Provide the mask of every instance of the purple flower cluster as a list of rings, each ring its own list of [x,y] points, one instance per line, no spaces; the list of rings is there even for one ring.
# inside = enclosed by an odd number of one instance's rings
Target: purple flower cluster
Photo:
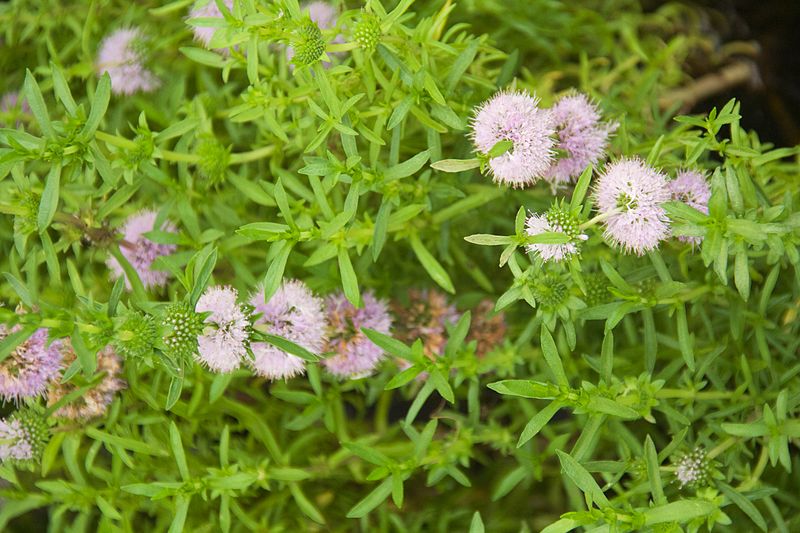
[[[343,378],[358,378],[370,375],[385,356],[383,350],[367,338],[361,328],[369,328],[388,335],[392,322],[386,303],[378,299],[372,293],[368,292],[362,295],[363,307],[355,308],[342,293],[330,295],[325,301],[328,318],[328,336],[327,351],[334,352],[333,355],[323,360],[323,364],[333,375]]]
[[[222,19],[223,15],[216,3],[215,0],[198,0],[191,9],[188,20],[203,18],[217,18]],[[208,48],[217,28],[210,26],[191,26],[195,39],[200,42],[207,48]],[[224,0],[224,4],[230,12],[233,8],[233,0]],[[229,51],[225,49],[217,50],[225,55]]]
[[[202,334],[198,338],[198,350],[197,359],[213,371],[220,373],[227,373],[239,368],[247,353],[247,344],[249,336],[250,322],[249,317],[237,301],[238,293],[235,289],[225,286],[214,286],[208,288],[199,299],[194,310],[199,313],[209,313],[206,322],[207,326]]]
[[[98,75],[108,73],[111,79],[111,87],[114,94],[130,95],[140,91],[145,92],[154,91],[161,83],[152,72],[145,68],[142,50],[145,35],[138,28],[124,28],[116,31],[107,36],[101,44],[95,67]]]
[[[60,374],[61,368],[62,355],[59,342],[55,341],[48,346],[47,341],[48,334],[46,329],[40,328],[33,333],[29,338],[19,344],[9,356],[0,363],[0,397],[4,400],[18,401],[38,397],[44,394],[50,382]],[[0,340],[19,330],[21,326],[15,326],[9,330],[5,325],[0,324]]]
[[[495,182],[516,187],[523,187],[535,184],[541,178],[545,178],[554,190],[574,180],[588,166],[596,163],[603,157],[610,136],[617,128],[616,123],[602,122],[599,108],[587,96],[579,93],[561,98],[551,109],[540,109],[538,99],[526,92],[504,91],[496,94],[477,109],[472,125],[472,139],[477,151],[486,155],[499,141],[512,141],[512,148],[505,153],[489,160],[489,167]]]
[[[9,461],[25,461],[33,458],[33,448],[28,435],[20,420],[16,418],[0,419],[0,461],[4,462]]]
[[[711,194],[711,189],[704,175],[696,171],[687,170],[678,173],[675,179],[669,181],[669,189],[672,200],[679,201],[684,203],[705,214],[708,214],[708,204]],[[677,236],[680,241],[689,243],[693,245],[699,245],[703,237],[695,236]]]
[[[326,324],[322,300],[314,295],[302,281],[290,280],[282,284],[267,303],[262,289],[251,298],[251,304],[260,315],[255,322],[255,328],[263,324],[267,333],[282,337],[316,354],[324,349],[326,338]],[[254,357],[250,364],[257,374],[272,380],[290,378],[305,372],[305,361],[270,344],[262,342],[253,342],[251,346]]]
[[[154,230],[157,216],[156,211],[143,211],[128,218],[122,228],[123,240],[121,246],[121,252],[135,270],[146,288],[157,287],[166,285],[168,277],[167,272],[152,270],[152,264],[159,257],[168,255],[174,252],[177,247],[173,244],[159,244],[148,239],[144,234]],[[107,265],[111,269],[113,278],[125,277],[126,286],[130,291],[131,285],[122,267],[115,257],[110,257],[107,261]],[[160,228],[164,232],[174,233],[178,230],[173,224],[167,221],[162,224]]]
[[[322,1],[314,1],[302,6],[302,11],[307,12],[310,19],[318,26],[320,30],[325,30],[335,27],[338,17],[338,12],[333,6],[326,2]],[[291,61],[295,54],[295,49],[291,46],[286,47],[286,55],[287,61]],[[344,38],[340,34],[331,42],[338,43],[344,43]],[[330,66],[330,62],[323,62],[326,67]]]
[[[595,193],[598,212],[605,217],[605,237],[628,253],[632,252],[640,256],[658,246],[659,242],[669,236],[669,221],[662,204],[670,199],[670,191],[666,175],[648,166],[639,159],[623,159],[607,165],[597,184]]]
[[[565,233],[570,237],[571,241],[561,244],[551,244],[535,243],[527,245],[527,250],[538,255],[544,262],[553,261],[557,262],[568,259],[579,253],[579,243],[587,239],[586,235],[582,234],[575,218],[566,210],[556,205],[546,213],[533,213],[526,219],[526,233],[530,236],[535,236],[543,233],[552,232]]]
[[[539,99],[525,92],[505,91],[496,94],[478,108],[472,123],[472,139],[478,152],[486,154],[500,141],[510,141],[514,144],[507,152],[489,160],[489,166],[495,182],[513,187],[523,187],[535,184],[552,164],[555,130],[551,112],[539,107]]]
[[[603,157],[610,136],[617,128],[617,123],[601,122],[600,112],[596,104],[590,101],[586,95],[579,93],[561,98],[551,109],[558,139],[556,147],[562,154],[547,170],[544,177],[551,185],[554,190],[573,181],[590,165],[595,164]]]

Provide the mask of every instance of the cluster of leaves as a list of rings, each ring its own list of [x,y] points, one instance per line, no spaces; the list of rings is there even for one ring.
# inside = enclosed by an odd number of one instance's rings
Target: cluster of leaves
[[[193,304],[209,283],[229,283],[245,294],[262,282],[269,297],[285,277],[298,277],[321,294],[340,289],[356,305],[366,289],[391,298],[421,285],[443,288],[464,313],[452,328],[442,357],[428,359],[419,340],[410,346],[371,330],[364,334],[408,368],[388,363],[372,378],[338,382],[311,366],[307,377],[270,385],[244,372],[215,376],[197,365],[124,363],[127,386],[104,418],[84,425],[58,424],[34,472],[2,465],[0,526],[31,530],[45,508],[51,530],[157,531],[372,530],[569,531],[582,526],[592,531],[695,530],[747,519],[763,530],[791,531],[798,526],[797,442],[800,437],[797,328],[798,280],[797,150],[771,147],[740,127],[736,102],[704,118],[683,117],[673,126],[657,97],[683,80],[680,62],[702,38],[697,30],[675,35],[682,9],[671,7],[646,15],[629,0],[598,2],[594,9],[546,0],[516,3],[524,17],[500,2],[369,2],[341,12],[335,31],[313,32],[296,1],[237,0],[219,21],[194,21],[217,29],[209,51],[193,43],[184,15],[193,2],[13,2],[0,8],[5,47],[0,57],[10,89],[21,88],[30,108],[17,127],[0,128],[0,299],[0,322],[11,324],[17,303],[27,309],[23,333],[0,340],[0,360],[37,327],[48,327],[52,337],[70,337],[78,358],[64,379],[93,379],[97,349],[124,341],[132,317],[159,317],[168,303]],[[668,206],[675,234],[704,237],[699,249],[674,241],[644,258],[625,257],[594,236],[584,244],[581,258],[559,267],[545,266],[525,253],[524,210],[544,211],[554,199],[547,186],[508,192],[474,171],[439,173],[430,163],[472,155],[467,133],[472,108],[508,83],[537,90],[546,103],[571,85],[594,96],[621,125],[611,155],[641,155],[668,172],[689,167],[709,170],[713,192],[708,216],[676,202]],[[111,96],[109,78],[94,76],[96,46],[113,25],[140,25],[151,37],[152,65],[164,84],[154,95]],[[158,262],[175,280],[164,290],[147,291],[119,250],[115,227],[140,207],[154,208],[181,228],[177,235],[154,231],[151,240],[178,245],[178,252]],[[504,343],[481,359],[467,337],[476,303],[487,296],[505,311],[509,327]],[[670,460],[697,447],[706,448],[715,473],[706,486],[679,489]],[[565,200],[574,212],[589,218],[593,169],[587,171]],[[108,257],[125,266],[132,288],[109,281]],[[499,265],[496,249],[463,242],[471,234],[496,234],[473,243],[505,245]],[[299,47],[313,41],[299,61],[287,58],[285,46]]]

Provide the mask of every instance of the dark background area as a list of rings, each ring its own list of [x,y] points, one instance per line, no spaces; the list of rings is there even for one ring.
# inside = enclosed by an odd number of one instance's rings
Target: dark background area
[[[761,140],[784,146],[800,145],[800,0],[686,0],[683,2],[703,11],[708,32],[718,38],[720,42],[751,41],[757,45],[758,52],[754,59],[757,71],[756,79],[751,83],[736,86],[697,103],[691,112],[704,113],[712,106],[722,107],[730,98],[738,98],[742,103],[743,114],[742,123],[744,127],[757,131]],[[701,57],[687,65],[688,72],[697,77],[707,73]],[[642,0],[646,9],[654,9],[668,2],[663,0]]]

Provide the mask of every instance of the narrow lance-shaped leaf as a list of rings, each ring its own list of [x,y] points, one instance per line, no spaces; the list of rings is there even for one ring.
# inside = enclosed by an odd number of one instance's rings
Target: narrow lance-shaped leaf
[[[455,289],[449,276],[441,265],[428,250],[421,241],[415,232],[409,238],[413,250],[424,268],[435,282],[449,293],[455,293]]]

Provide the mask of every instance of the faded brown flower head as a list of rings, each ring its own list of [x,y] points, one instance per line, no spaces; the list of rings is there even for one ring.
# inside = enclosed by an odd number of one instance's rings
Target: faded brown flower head
[[[433,358],[441,354],[446,344],[446,324],[454,324],[458,321],[459,315],[454,305],[449,303],[445,294],[435,289],[411,289],[408,294],[409,300],[407,304],[396,300],[392,302],[391,309],[396,318],[395,327],[395,335],[397,339],[407,344],[411,344],[418,339],[422,339],[425,356]]]
[[[55,417],[73,420],[88,420],[103,416],[114,397],[115,393],[127,387],[125,381],[120,378],[121,366],[120,360],[111,346],[107,346],[97,354],[97,372],[105,372],[105,375],[97,385],[78,398],[56,410],[54,414]],[[54,382],[49,389],[48,400],[48,406],[52,406],[65,396],[79,388],[75,383]],[[74,350],[68,342],[63,345],[63,361],[65,370],[77,359]]]
[[[470,330],[467,339],[468,341],[477,340],[476,355],[479,357],[483,357],[498,345],[502,343],[506,334],[506,324],[503,312],[494,313],[494,302],[488,300],[482,300],[474,310]]]

